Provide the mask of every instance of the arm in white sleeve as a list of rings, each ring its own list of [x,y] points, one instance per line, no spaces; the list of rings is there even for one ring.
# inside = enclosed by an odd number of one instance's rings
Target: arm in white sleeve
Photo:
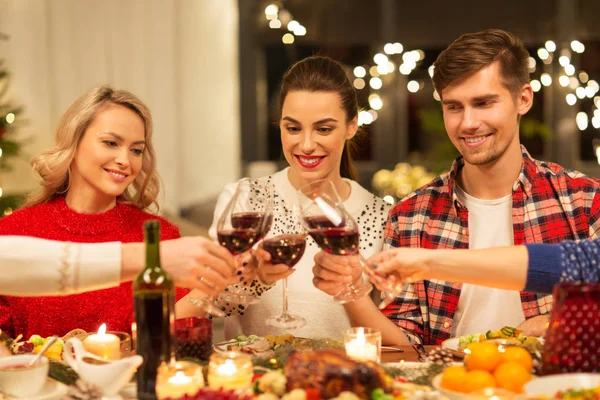
[[[3,274],[3,278],[0,282],[0,293],[4,295],[27,296],[56,295],[65,295],[115,286],[120,283],[121,267],[121,243],[117,242],[86,244],[54,241],[30,237],[14,236],[0,236],[0,269]]]

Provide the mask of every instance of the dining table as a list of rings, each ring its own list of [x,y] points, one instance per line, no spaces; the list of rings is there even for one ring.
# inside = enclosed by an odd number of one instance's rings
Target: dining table
[[[384,346],[381,352],[381,363],[392,363],[405,361],[406,362],[420,362],[419,353],[413,346],[409,345],[405,345],[403,346]],[[440,346],[434,345],[427,345],[423,347],[425,352],[428,353],[433,349]]]

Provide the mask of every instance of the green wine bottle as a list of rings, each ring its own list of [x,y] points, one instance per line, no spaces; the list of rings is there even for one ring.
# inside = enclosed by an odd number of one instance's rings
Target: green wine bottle
[[[160,226],[159,221],[153,220],[145,222],[144,231],[146,247],[146,265],[144,270],[138,275],[133,283],[136,345],[137,354],[141,355],[144,359],[142,366],[137,371],[137,391],[139,400],[152,400],[157,399],[155,388],[158,366],[163,362],[169,362],[174,355],[174,284],[169,275],[161,268],[159,252],[159,236]]]

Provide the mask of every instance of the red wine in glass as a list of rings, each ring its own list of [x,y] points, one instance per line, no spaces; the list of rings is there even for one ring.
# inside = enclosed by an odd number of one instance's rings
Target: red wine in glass
[[[232,255],[237,255],[246,251],[259,241],[262,236],[261,231],[253,228],[247,229],[231,229],[218,231],[217,235],[219,243],[230,251]]]
[[[263,249],[271,255],[271,264],[284,264],[291,268],[299,261],[304,253],[306,245],[306,238],[302,235],[295,235],[292,234],[288,235],[282,235],[272,238],[266,239],[263,244]]]
[[[359,245],[359,238],[357,230],[350,228],[322,228],[320,229],[310,229],[308,234],[313,238],[320,248],[330,254],[337,255],[350,255],[358,253]]]
[[[231,220],[231,225],[236,229],[255,229],[261,231],[261,236],[259,239],[265,236],[269,231],[272,225],[273,219],[273,215],[270,213],[266,214],[262,212],[240,212],[232,215]]]
[[[267,251],[271,256],[270,264],[284,264],[290,268],[297,264],[303,256],[306,246],[306,234],[297,233],[295,234],[286,234],[280,235],[266,239],[262,244],[263,250]],[[265,322],[267,326],[285,329],[296,329],[306,325],[306,319],[300,316],[289,313],[288,301],[289,297],[287,277],[282,280],[283,296],[282,314],[268,318]],[[292,230],[298,232],[304,232],[300,224]]]

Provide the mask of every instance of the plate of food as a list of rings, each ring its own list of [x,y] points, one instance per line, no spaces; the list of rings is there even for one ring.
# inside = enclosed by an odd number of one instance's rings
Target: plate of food
[[[305,339],[297,338],[290,334],[280,335],[282,336],[267,335],[263,337],[255,335],[247,335],[239,334],[231,340],[218,343],[213,345],[213,349],[218,352],[224,352],[233,351],[242,352],[262,357],[269,356],[275,350],[286,344],[295,343]]]
[[[489,330],[484,334],[482,333],[470,334],[458,337],[450,338],[442,342],[442,347],[448,350],[455,356],[462,359],[468,352],[468,344],[475,343],[486,341],[493,341],[500,345],[511,346],[521,346],[532,352],[538,351],[543,343],[541,338],[526,335],[521,331],[516,328],[505,325],[502,329],[493,331]]]
[[[528,396],[532,398],[565,399],[572,399],[587,400],[600,399],[600,374],[594,373],[572,373],[568,374],[561,374],[542,377],[531,381],[524,386],[524,393]]]

